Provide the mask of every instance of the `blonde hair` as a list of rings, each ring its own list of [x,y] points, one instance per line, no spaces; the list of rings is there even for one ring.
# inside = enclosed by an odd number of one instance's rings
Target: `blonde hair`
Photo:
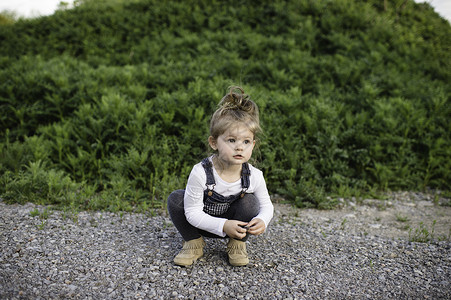
[[[218,105],[218,109],[214,113],[210,122],[210,134],[215,140],[228,129],[240,123],[245,125],[254,135],[254,140],[261,131],[259,119],[259,112],[257,104],[251,100],[249,95],[245,94],[243,89],[238,86],[232,86],[228,88],[228,92],[221,100]]]

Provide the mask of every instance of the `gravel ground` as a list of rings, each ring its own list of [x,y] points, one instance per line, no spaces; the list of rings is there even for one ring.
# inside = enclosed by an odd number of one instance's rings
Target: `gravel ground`
[[[444,206],[425,194],[399,193],[391,196],[391,201],[367,200],[360,203],[344,201],[341,209],[330,211],[302,210],[278,203],[272,224],[264,235],[249,238],[248,247],[251,263],[245,267],[233,267],[228,264],[225,251],[226,239],[208,239],[204,257],[190,267],[184,268],[173,265],[172,260],[181,248],[181,239],[166,215],[153,216],[142,214],[95,212],[66,213],[31,204],[23,205],[6,205],[0,201],[0,299],[219,299],[451,299],[451,254],[450,229],[451,209],[449,204]],[[429,241],[427,243],[411,242],[413,237]],[[32,216],[33,212],[39,212],[40,216]]]

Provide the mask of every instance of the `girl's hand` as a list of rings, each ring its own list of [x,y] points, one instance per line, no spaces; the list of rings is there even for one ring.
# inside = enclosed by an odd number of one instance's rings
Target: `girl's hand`
[[[240,221],[234,220],[227,220],[224,225],[223,230],[229,237],[237,239],[241,239],[245,237],[247,232],[246,228],[240,227],[248,225],[248,223]]]
[[[248,232],[253,235],[258,235],[264,232],[266,227],[264,221],[258,218],[254,218],[256,219],[251,220],[247,225],[249,228]]]

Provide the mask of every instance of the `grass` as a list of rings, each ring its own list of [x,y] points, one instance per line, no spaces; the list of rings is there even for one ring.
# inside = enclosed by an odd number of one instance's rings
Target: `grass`
[[[399,223],[400,222],[404,223],[409,221],[409,218],[406,216],[404,216],[400,214],[396,214],[396,219]]]
[[[50,208],[45,208],[45,209],[41,211],[37,208],[33,209],[35,210],[30,211],[30,216],[35,217],[39,217],[39,219],[43,220],[47,220],[48,218],[51,214],[52,213]]]
[[[344,230],[345,226],[345,225],[348,221],[347,218],[344,218],[341,223],[341,230]]]
[[[411,242],[415,242],[426,243],[432,241],[434,238],[434,234],[436,222],[434,219],[431,228],[427,228],[423,222],[420,222],[419,226],[416,229],[410,228],[409,233],[409,241]]]

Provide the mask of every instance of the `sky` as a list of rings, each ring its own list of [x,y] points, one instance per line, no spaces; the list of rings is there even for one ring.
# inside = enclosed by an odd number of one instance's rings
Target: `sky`
[[[35,17],[43,15],[48,15],[52,14],[57,7],[61,0],[0,0],[0,12],[5,10],[14,11],[19,16],[31,17]],[[439,14],[447,19],[451,24],[451,0],[414,0],[417,2],[426,2],[430,3]],[[69,3],[73,3],[73,0],[66,0],[63,2]]]
[[[18,16],[31,17],[35,17],[45,15],[50,15],[54,12],[61,0],[0,0],[0,11],[6,10],[15,12]],[[73,1],[69,1],[65,0],[64,2],[73,3]]]

